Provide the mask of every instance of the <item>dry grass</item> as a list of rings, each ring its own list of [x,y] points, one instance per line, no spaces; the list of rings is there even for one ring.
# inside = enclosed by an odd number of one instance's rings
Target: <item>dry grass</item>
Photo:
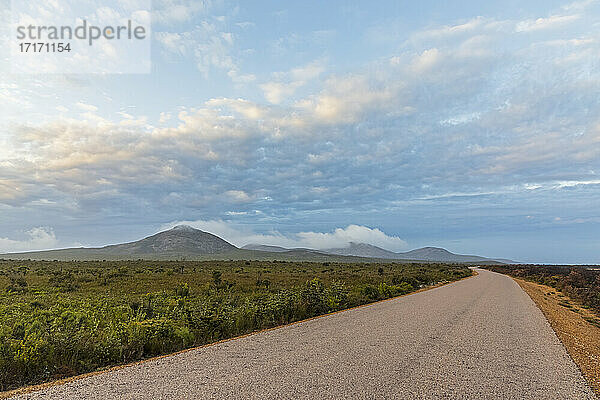
[[[581,370],[596,393],[600,395],[600,318],[591,311],[583,307],[551,287],[535,283],[513,278],[534,301],[544,314],[572,358]]]

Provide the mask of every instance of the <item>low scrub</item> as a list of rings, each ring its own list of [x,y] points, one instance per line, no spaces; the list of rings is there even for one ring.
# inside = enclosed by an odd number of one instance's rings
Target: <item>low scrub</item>
[[[468,268],[448,265],[356,264],[287,263],[269,262],[190,262],[184,263],[139,261],[135,262],[66,263],[58,262],[31,262],[26,269],[10,262],[0,262],[0,284],[3,289],[0,300],[0,389],[6,390],[29,384],[38,383],[163,354],[355,306],[412,292],[422,286],[461,278],[472,274]]]

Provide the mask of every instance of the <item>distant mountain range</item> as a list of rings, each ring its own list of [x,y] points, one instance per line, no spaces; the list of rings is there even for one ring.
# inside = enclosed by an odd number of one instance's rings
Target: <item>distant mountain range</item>
[[[312,261],[340,261],[353,262],[368,261],[377,259],[400,260],[407,262],[417,262],[421,261],[434,262],[487,263],[511,263],[511,260],[497,260],[477,256],[455,254],[441,248],[427,247],[403,253],[396,253],[368,244],[351,242],[348,247],[319,250],[300,248],[287,249],[283,247],[253,244],[239,248],[217,236],[185,225],[179,225],[169,230],[161,232],[137,241],[95,248],[76,248],[18,253],[0,254],[1,259],[88,260],[154,259],[159,260],[195,260],[226,259],[241,260],[245,259],[266,260]]]
[[[487,262],[514,263],[510,260],[498,259],[492,259],[480,256],[455,254],[450,252],[446,249],[434,247],[426,247],[405,252],[393,252],[370,244],[362,243],[350,242],[348,247],[324,249],[317,251],[327,254],[346,256],[354,256],[372,258],[403,260],[430,261],[439,262],[460,262],[468,263]],[[292,250],[277,246],[271,246],[252,244],[241,247],[244,249],[277,252],[279,253]],[[296,250],[308,250],[306,249],[293,249]]]

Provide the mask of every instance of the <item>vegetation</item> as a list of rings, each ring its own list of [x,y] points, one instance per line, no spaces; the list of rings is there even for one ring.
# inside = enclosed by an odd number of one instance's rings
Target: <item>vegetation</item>
[[[579,302],[586,307],[591,309],[600,316],[600,269],[580,266],[549,266],[527,265],[495,265],[484,267],[492,271],[507,274],[519,278],[550,286],[560,291],[569,298]],[[563,304],[567,307],[568,303]]]
[[[0,261],[0,390],[6,390],[28,384],[33,384],[171,352],[302,319],[407,293],[424,286],[458,279],[471,275],[470,269],[461,266],[438,264],[372,264],[312,263],[265,261],[218,261],[204,262],[140,261],[84,262]]]

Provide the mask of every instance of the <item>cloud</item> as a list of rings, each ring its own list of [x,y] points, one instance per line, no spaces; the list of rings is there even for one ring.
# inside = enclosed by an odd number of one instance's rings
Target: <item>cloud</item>
[[[575,187],[581,185],[600,185],[600,179],[593,179],[595,180],[579,181],[560,181],[556,183],[558,188],[566,188]]]
[[[571,23],[579,19],[581,17],[578,15],[555,15],[545,18],[540,18],[533,20],[527,20],[521,21],[517,24],[515,28],[517,32],[526,32],[543,30],[548,29],[553,29],[558,28]]]
[[[356,122],[370,112],[377,110],[386,111],[391,108],[404,109],[395,102],[402,86],[402,82],[388,82],[384,83],[369,75],[357,74],[350,75],[330,77],[325,83],[325,89],[320,93],[298,101],[295,105],[297,109],[302,110],[307,118],[305,122],[313,124],[346,124]]]
[[[192,30],[180,32],[158,31],[153,35],[162,48],[164,55],[179,57],[190,57],[206,79],[213,72],[224,72],[234,80],[240,82],[253,80],[252,74],[241,74],[234,55],[235,37],[233,33],[226,30],[226,23],[217,19],[205,19],[196,24]]]
[[[163,225],[162,229],[167,229],[180,224],[185,224],[216,235],[240,247],[247,244],[261,244],[279,246],[290,248],[301,247],[305,248],[320,249],[346,247],[352,242],[367,243],[393,251],[407,250],[407,243],[399,237],[387,235],[379,229],[352,224],[344,228],[337,228],[330,232],[315,232],[311,231],[285,234],[279,232],[257,233],[246,227],[237,225],[221,220],[179,221]]]
[[[312,248],[321,248],[346,247],[349,242],[359,242],[371,244],[391,250],[402,250],[407,248],[407,243],[399,237],[393,236],[389,236],[377,228],[372,228],[356,225],[350,225],[345,228],[337,228],[332,232],[301,232],[297,234],[300,243]]]
[[[176,32],[157,32],[153,35],[158,42],[167,52],[182,56],[187,55],[190,45],[191,36],[189,32],[180,33]]]
[[[247,84],[256,81],[256,76],[253,74],[248,74],[240,73],[238,69],[233,69],[229,70],[227,74],[234,83],[243,84]]]
[[[295,92],[298,88],[302,86],[302,82],[280,83],[282,82],[266,82],[268,83],[261,84],[260,87],[263,91],[265,97],[270,103],[277,104],[281,103],[284,99],[290,98]]]
[[[29,251],[34,250],[43,250],[52,249],[58,247],[59,241],[58,241],[52,228],[44,227],[36,227],[25,232],[27,239],[23,240],[15,240],[7,238],[0,238],[0,253]]]
[[[205,15],[210,9],[210,1],[198,0],[153,0],[153,22],[157,24],[170,26],[171,25],[180,24],[191,20],[200,15]]]
[[[582,0],[580,1],[576,1],[568,4],[562,7],[563,9],[567,11],[576,10],[583,10],[594,4],[598,4],[598,0]]]
[[[0,179],[0,201],[4,201],[11,202],[15,200],[24,195],[24,194],[16,182],[4,179]],[[6,164],[3,166],[11,166],[10,164]]]
[[[271,74],[278,80],[264,83],[259,85],[268,101],[273,104],[279,104],[286,99],[291,98],[299,88],[303,87],[310,81],[319,77],[324,72],[325,68],[322,62],[317,60],[300,67],[294,68],[287,72],[278,72]]]
[[[481,115],[479,112],[473,112],[475,113],[470,113],[451,117],[444,120],[440,121],[440,124],[445,125],[459,125],[468,123],[475,120],[479,119]]]
[[[94,112],[98,111],[98,107],[80,101],[75,104],[76,107],[84,111],[90,112]]]
[[[331,74],[318,86],[323,66],[316,61],[272,76],[284,82],[313,79],[309,92],[286,104],[268,105],[242,98],[212,98],[196,106],[163,111],[157,120],[170,126],[151,127],[146,117],[129,110],[121,121],[109,121],[95,114],[97,107],[81,102],[76,107],[87,112],[78,120],[61,117],[52,121],[17,125],[11,138],[3,183],[8,188],[0,200],[13,205],[16,199],[33,200],[53,194],[51,200],[66,199],[80,207],[102,208],[102,199],[110,198],[148,208],[152,204],[168,204],[191,208],[210,205],[219,214],[232,200],[269,213],[284,209],[300,212],[316,208],[349,208],[367,203],[377,208],[388,201],[404,201],[452,192],[493,192],[499,184],[489,184],[491,177],[502,184],[555,181],[566,175],[571,180],[589,180],[590,163],[598,156],[599,121],[591,111],[599,106],[595,93],[599,82],[594,72],[554,63],[565,47],[576,54],[598,49],[599,43],[590,40],[580,46],[567,36],[563,47],[528,40],[502,56],[472,50],[487,44],[499,48],[516,33],[505,31],[505,22],[481,21],[464,28],[454,42],[438,36],[363,70],[345,75]],[[423,181],[437,189],[421,189]],[[573,164],[559,162],[567,155]],[[547,80],[537,81],[534,76],[545,76]]]
[[[438,39],[461,34],[467,34],[479,29],[486,24],[486,21],[483,17],[479,16],[462,23],[422,30],[413,34],[413,39],[429,40]]]
[[[245,191],[241,190],[230,190],[224,193],[224,194],[230,199],[235,202],[240,203],[244,203],[252,201],[252,198]]]
[[[441,56],[439,50],[434,48],[423,51],[420,55],[415,57],[412,63],[411,67],[418,73],[422,73],[433,68],[438,61],[440,61]]]

